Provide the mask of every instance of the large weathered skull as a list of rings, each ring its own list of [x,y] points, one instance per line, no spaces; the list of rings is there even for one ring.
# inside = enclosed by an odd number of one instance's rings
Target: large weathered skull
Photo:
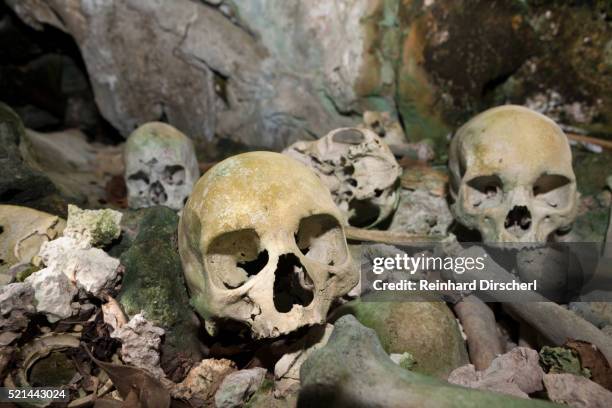
[[[295,330],[300,327],[324,322],[331,303],[334,299],[347,293],[358,282],[358,272],[353,266],[341,224],[341,215],[321,181],[311,170],[289,157],[273,152],[251,152],[228,158],[210,169],[197,183],[183,211],[179,226],[179,249],[187,282],[194,307],[207,322],[218,322],[225,319],[241,322],[249,326],[254,337],[275,337]]]
[[[163,205],[178,211],[182,208],[194,184],[199,177],[199,169],[193,145],[190,139],[172,126],[159,122],[152,122],[143,125],[136,129],[128,138],[125,148],[125,177],[128,193],[128,203],[131,208],[140,208],[158,205]]]
[[[553,121],[538,113],[520,106],[507,105],[488,110],[476,116],[459,129],[451,143],[449,154],[449,167],[451,174],[451,194],[454,200],[452,210],[455,217],[461,224],[481,232],[484,242],[545,242],[554,231],[568,227],[575,218],[577,205],[577,194],[570,147],[565,134]]]
[[[389,147],[371,130],[363,128],[340,128],[315,141],[300,141],[293,144],[283,152],[310,167],[316,172],[330,191],[335,202],[342,212],[349,224],[358,227],[371,227],[386,219],[395,211],[398,201],[398,181],[401,174],[401,169]]]

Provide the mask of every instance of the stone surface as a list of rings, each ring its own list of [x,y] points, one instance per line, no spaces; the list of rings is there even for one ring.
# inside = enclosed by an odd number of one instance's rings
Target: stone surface
[[[51,182],[45,175],[30,168],[22,159],[18,146],[24,135],[24,128],[21,120],[13,110],[3,103],[0,103],[0,202],[5,203],[35,205],[40,208],[42,199],[55,193],[56,189]]]
[[[0,286],[0,331],[20,331],[26,328],[30,319],[29,316],[35,312],[34,302],[34,291],[30,284],[26,283],[11,283],[11,284]]]
[[[225,377],[236,370],[236,366],[234,362],[226,359],[211,359],[202,360],[190,370],[187,376],[181,383],[177,384],[172,393],[173,397],[189,400],[195,400],[193,405],[198,406],[212,399],[216,391]]]
[[[120,340],[122,344],[121,351],[121,357],[124,362],[143,369],[147,371],[157,378],[162,378],[166,376],[160,366],[160,351],[161,339],[164,334],[164,330],[155,326],[145,318],[143,314],[137,314],[130,319],[129,322],[111,333],[111,337]]]
[[[445,378],[456,368],[466,364],[468,360],[467,350],[458,325],[451,311],[444,303],[430,302],[390,302],[354,300],[340,307],[335,316],[353,314],[364,326],[374,329],[379,338],[384,350],[388,353],[400,354],[406,352],[411,353],[416,362],[413,371]]]
[[[149,320],[166,331],[163,358],[171,358],[180,352],[197,361],[201,360],[198,337],[199,324],[189,304],[189,297],[186,289],[176,242],[176,234],[178,218],[174,211],[166,207],[157,207],[126,212],[122,222],[123,235],[120,242],[110,250],[113,255],[119,257],[125,269],[120,292],[117,298],[128,316],[133,316],[143,311]],[[166,366],[164,359],[161,366]]]
[[[300,373],[302,386],[297,406],[304,407],[332,406],[337,407],[369,407],[373,406],[390,407],[404,407],[408,401],[410,406],[455,407],[482,407],[486,406],[505,407],[546,407],[551,405],[547,402],[532,400],[523,400],[500,394],[458,387],[428,376],[401,368],[390,359],[380,343],[375,332],[361,325],[354,317],[349,315],[343,317],[336,321],[334,330],[326,346],[314,352],[303,364]]]
[[[49,270],[63,274],[77,287],[95,296],[101,296],[103,290],[113,287],[117,280],[120,262],[99,248],[90,248],[88,240],[79,240],[66,236],[44,243],[41,248],[40,256]]]
[[[93,210],[83,210],[74,205],[68,205],[68,216],[66,228],[63,235],[78,240],[83,240],[87,241],[93,246],[102,246],[107,245],[120,236],[121,232],[120,221],[121,223],[122,213],[111,209]]]
[[[402,189],[400,192],[399,203],[388,230],[424,235],[446,235],[448,229],[453,222],[453,218],[446,198],[434,195],[425,190],[412,190]]]
[[[50,323],[69,317],[73,314],[72,301],[78,292],[76,287],[61,270],[50,268],[45,268],[30,275],[24,282],[31,285],[35,293],[34,297],[36,302],[36,311],[45,314]]]
[[[476,371],[472,364],[457,368],[451,373],[448,379],[450,383],[472,388],[487,390],[525,398],[530,394],[543,389],[542,380],[544,373],[539,364],[539,357],[537,351],[523,347],[517,347],[509,352],[494,359],[489,368],[484,371]]]
[[[607,408],[612,406],[612,392],[595,383],[584,377],[571,374],[546,374],[543,379],[546,390],[550,399],[556,402],[566,404],[572,407],[579,408]]]
[[[214,400],[216,408],[235,408],[242,407],[253,395],[261,386],[265,378],[266,371],[263,367],[241,370],[228,374],[221,383],[215,394]]]

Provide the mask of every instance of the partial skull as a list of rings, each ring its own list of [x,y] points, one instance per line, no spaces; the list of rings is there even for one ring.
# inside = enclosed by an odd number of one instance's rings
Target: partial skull
[[[478,230],[484,242],[544,242],[552,237],[552,233],[569,228],[576,215],[578,197],[570,147],[566,135],[552,120],[534,111],[520,106],[507,105],[488,110],[473,118],[460,128],[451,143],[449,154],[450,190],[454,202],[451,208],[455,219],[466,227]]]
[[[315,141],[299,141],[287,148],[283,153],[307,165],[316,172],[330,191],[335,202],[350,225],[358,227],[372,227],[387,219],[396,209],[398,201],[399,176],[401,175],[401,169],[389,147],[371,130],[363,128],[340,128]]]
[[[170,125],[159,122],[151,122],[138,127],[129,137],[125,147],[125,177],[128,193],[128,203],[130,208],[139,208],[162,205],[178,210],[182,209],[185,202],[199,176],[199,169],[192,141],[182,133]]]
[[[339,212],[325,186],[311,170],[287,156],[270,152],[252,152],[231,157],[214,166],[198,181],[182,213],[179,226],[179,250],[193,305],[210,328],[220,321],[239,322],[247,326],[254,338],[270,338],[291,332],[301,327],[324,322],[331,302],[346,293],[357,284],[359,277],[349,254]]]

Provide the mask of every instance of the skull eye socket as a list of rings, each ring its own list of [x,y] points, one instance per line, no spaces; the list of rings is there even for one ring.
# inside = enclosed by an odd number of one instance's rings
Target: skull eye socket
[[[266,250],[261,250],[259,236],[253,229],[246,229],[225,233],[215,238],[208,247],[205,262],[214,284],[220,288],[229,289],[234,289],[243,285],[252,277],[258,274],[267,265],[269,258],[268,254]]]
[[[484,176],[478,176],[473,178],[466,183],[472,194],[470,194],[470,202],[473,207],[490,207],[501,203],[503,188],[503,184],[500,178],[496,175],[488,175]]]
[[[554,208],[558,207],[562,203],[568,202],[571,191],[570,186],[571,180],[564,176],[560,175],[542,174],[533,185],[533,196],[537,199],[545,201],[550,206]]]
[[[127,186],[139,196],[144,196],[148,194],[148,190],[150,181],[149,176],[143,171],[141,170],[137,172],[132,174],[127,177]]]
[[[180,165],[168,165],[170,166],[165,166],[162,174],[162,178],[164,182],[170,185],[183,185],[185,181],[185,168]]]
[[[347,256],[344,233],[337,219],[331,215],[325,214],[318,214],[306,217],[301,220],[295,238],[298,247],[304,256],[317,262],[333,267],[335,263],[343,263]]]

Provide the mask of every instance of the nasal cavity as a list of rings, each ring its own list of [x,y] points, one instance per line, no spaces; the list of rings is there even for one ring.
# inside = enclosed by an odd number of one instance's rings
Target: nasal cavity
[[[516,234],[525,231],[529,229],[531,225],[531,216],[530,212],[526,206],[515,206],[507,215],[504,226],[507,229]]]
[[[308,306],[312,301],[314,296],[313,293],[314,286],[305,268],[294,254],[284,254],[279,257],[275,276],[273,292],[273,299],[276,310],[281,313],[287,313],[292,309],[294,305]]]

